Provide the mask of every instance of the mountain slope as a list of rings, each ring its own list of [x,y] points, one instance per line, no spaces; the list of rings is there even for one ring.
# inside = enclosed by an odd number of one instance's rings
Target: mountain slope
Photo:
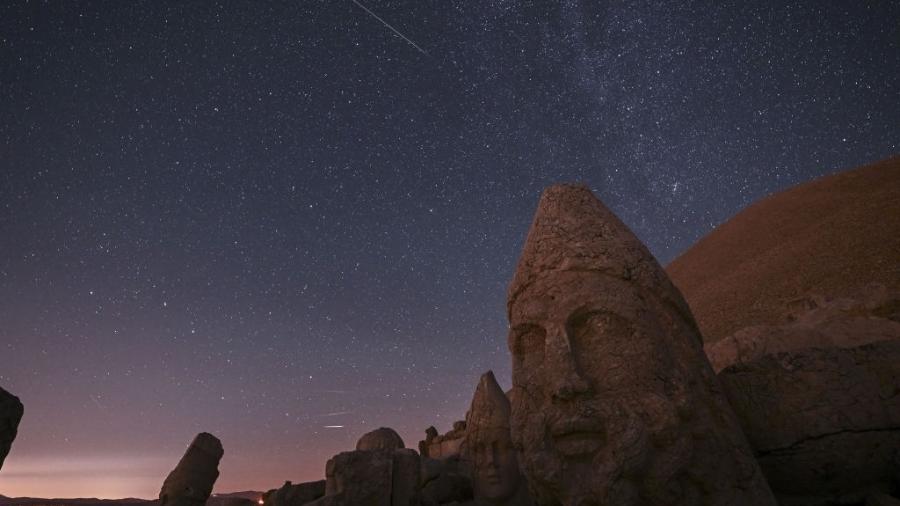
[[[807,294],[846,295],[874,282],[896,289],[900,288],[900,160],[899,156],[852,170],[824,177],[780,192],[751,205],[717,228],[668,265],[666,270],[687,300],[707,341],[714,342],[745,326],[778,323],[789,302]]]

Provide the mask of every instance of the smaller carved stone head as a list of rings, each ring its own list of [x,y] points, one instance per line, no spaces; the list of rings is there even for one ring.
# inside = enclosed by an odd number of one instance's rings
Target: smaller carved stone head
[[[464,458],[469,461],[472,471],[473,488],[475,499],[484,502],[503,504],[516,496],[520,488],[525,488],[520,472],[517,458],[510,434],[510,403],[494,377],[493,373],[489,371],[482,376],[475,393],[467,418],[466,442],[463,446]]]

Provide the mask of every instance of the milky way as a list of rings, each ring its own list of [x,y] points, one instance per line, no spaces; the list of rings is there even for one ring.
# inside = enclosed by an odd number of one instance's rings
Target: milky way
[[[336,0],[277,2],[2,2],[0,14],[0,385],[22,398],[27,412],[0,479],[4,495],[152,497],[195,433],[208,430],[222,439],[226,451],[217,491],[266,488],[321,477],[327,457],[352,447],[358,435],[382,425],[395,427],[412,447],[430,424],[443,431],[464,414],[480,374],[489,368],[509,387],[504,293],[541,189],[557,181],[584,181],[632,228],[664,264],[748,203],[792,184],[896,154],[900,137],[900,4],[889,2],[807,2],[805,6],[738,2],[506,2]]]

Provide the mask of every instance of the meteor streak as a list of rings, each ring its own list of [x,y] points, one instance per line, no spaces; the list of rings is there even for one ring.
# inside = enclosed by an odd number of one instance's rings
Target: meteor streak
[[[378,20],[387,27],[414,47],[423,54],[427,55],[428,53],[411,40],[404,35],[373,12],[364,6],[356,0],[350,0],[355,4],[366,11],[369,14]]]

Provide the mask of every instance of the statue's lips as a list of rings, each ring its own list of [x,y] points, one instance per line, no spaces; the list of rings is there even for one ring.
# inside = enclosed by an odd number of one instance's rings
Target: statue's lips
[[[556,449],[565,456],[579,456],[596,452],[605,443],[605,431],[602,423],[597,420],[580,418],[576,419],[563,420],[552,425],[550,432]]]

